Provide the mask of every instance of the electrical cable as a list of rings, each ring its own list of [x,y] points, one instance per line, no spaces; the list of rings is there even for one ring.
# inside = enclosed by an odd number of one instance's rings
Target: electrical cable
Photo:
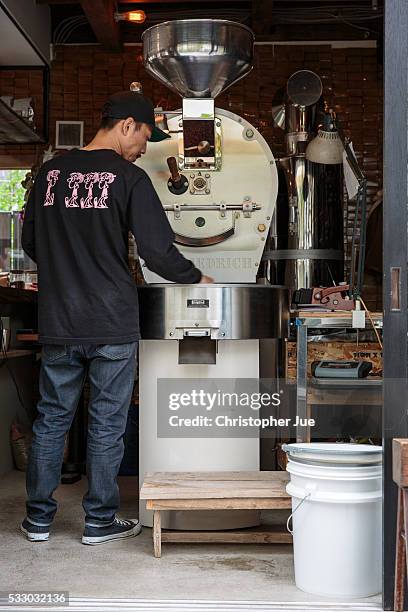
[[[373,320],[370,313],[361,297],[358,297],[359,301],[361,302],[363,306],[372,325],[374,331],[376,335],[378,343],[382,351],[383,347],[383,344],[381,340],[377,329],[374,324]]]
[[[79,27],[81,27],[85,25],[89,25],[89,23],[85,16],[81,17],[83,18],[80,18],[74,22],[69,24],[63,28],[65,29],[60,33],[59,38],[62,43],[64,43],[66,39],[68,39],[71,34],[72,31]]]
[[[376,31],[355,22],[371,21],[381,19],[384,11],[378,10],[374,11],[365,7],[345,7],[344,5],[336,4],[326,8],[318,7],[309,7],[305,9],[297,9],[295,17],[292,10],[274,8],[274,16],[283,23],[319,24],[341,22],[354,28],[376,34]],[[55,29],[53,38],[56,44],[63,44],[67,42],[74,31],[89,22],[85,15],[75,15],[62,20]],[[248,21],[250,14],[247,9],[219,9],[213,8],[212,13],[214,17],[221,16],[225,19],[230,19],[240,22]],[[174,12],[162,11],[149,16],[149,23],[154,24],[165,20],[177,18],[178,11]],[[199,17],[204,13],[201,8],[188,11],[183,10],[182,15],[184,19]]]
[[[311,25],[337,22],[339,21],[353,28],[369,32],[373,34],[379,34],[368,27],[360,26],[353,22],[371,21],[381,19],[384,14],[380,11],[375,11],[375,15],[370,9],[349,9],[344,10],[344,7],[330,7],[330,11],[317,7],[311,7],[307,9],[307,12],[297,11],[294,18],[293,13],[285,10],[274,10],[274,17],[283,23],[295,23]],[[335,13],[329,12],[335,10]]]
[[[59,36],[59,44],[63,44],[67,42],[69,39],[73,31],[79,27],[82,27],[88,25],[88,23],[86,19],[81,19],[74,23],[66,26],[64,28],[61,32]]]
[[[65,19],[58,25],[54,33],[54,44],[60,44],[62,41],[66,32],[72,27],[80,23],[86,24],[87,20],[85,16],[81,15],[82,16],[77,16]]]
[[[54,37],[55,39],[59,37],[64,28],[84,18],[86,16],[82,15],[77,15],[65,19],[60,22],[56,27],[54,33]]]
[[[73,32],[80,28],[88,25],[88,21],[86,21],[75,24],[69,30],[64,33],[64,35],[63,39],[60,44],[67,44]]]
[[[377,34],[379,33],[374,30],[369,29],[371,28],[356,25],[344,18],[339,15],[336,19],[350,26],[350,27],[372,33],[373,34]],[[374,19],[377,17],[373,17],[370,19]]]
[[[61,30],[69,23],[77,20],[79,16],[74,16],[76,17],[70,17],[63,20],[57,25],[53,33],[53,42],[57,42]]]

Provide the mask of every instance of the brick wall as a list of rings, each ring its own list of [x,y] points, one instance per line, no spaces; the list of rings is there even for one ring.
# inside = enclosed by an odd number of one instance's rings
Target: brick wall
[[[382,66],[377,63],[377,50],[370,48],[357,48],[333,49],[329,46],[282,46],[262,45],[255,48],[254,69],[249,75],[217,99],[217,105],[226,108],[243,116],[260,129],[275,154],[280,154],[283,137],[281,130],[273,126],[271,108],[276,91],[285,84],[289,76],[298,69],[307,68],[318,73],[324,85],[324,96],[336,110],[346,132],[351,134],[358,156],[371,183],[371,193],[381,182],[382,116]],[[142,66],[141,47],[126,47],[122,54],[109,53],[96,46],[59,46],[51,68],[50,141],[55,142],[55,120],[60,119],[85,120],[85,140],[90,139],[98,125],[101,106],[108,95],[120,89],[127,89],[131,81],[142,80],[145,94],[170,109],[180,106],[180,98],[149,76]],[[41,74],[37,71],[10,71],[0,70],[0,95],[34,96],[40,124],[42,119],[41,98]],[[32,151],[32,147],[14,145],[0,146],[0,154],[25,153]]]
[[[276,91],[285,85],[288,78],[295,71],[304,68],[315,71],[323,79],[325,100],[336,110],[345,132],[352,137],[358,159],[369,181],[369,201],[381,186],[382,176],[382,67],[377,60],[377,50],[373,48],[333,48],[329,45],[280,46],[262,45],[255,48],[254,69],[249,75],[217,99],[217,105],[232,111],[244,117],[259,129],[277,157],[282,152],[283,134],[281,130],[273,126],[271,108]],[[50,142],[55,143],[55,120],[83,120],[85,124],[85,141],[89,141],[98,127],[101,107],[107,96],[115,91],[128,88],[131,81],[138,80],[142,82],[145,94],[168,110],[180,107],[180,98],[148,75],[144,69],[140,46],[125,47],[122,54],[109,53],[96,46],[58,46],[51,70],[50,127]],[[22,74],[0,71],[0,94],[34,95],[38,107],[40,103],[37,79],[29,72]],[[6,167],[10,159],[24,159],[28,166],[34,162],[36,147],[9,145],[0,147],[0,167]],[[350,240],[353,222],[353,205],[349,207],[346,234]]]

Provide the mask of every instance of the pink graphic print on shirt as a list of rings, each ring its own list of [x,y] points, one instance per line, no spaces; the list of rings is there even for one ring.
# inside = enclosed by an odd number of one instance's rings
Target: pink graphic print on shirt
[[[67,180],[69,188],[72,189],[72,193],[70,197],[65,197],[65,205],[68,209],[68,207],[79,207],[78,201],[78,190],[80,185],[84,180],[84,174],[77,172],[75,172],[70,174],[69,178]]]
[[[109,185],[115,181],[116,175],[112,173],[108,172],[99,173],[99,187],[102,191],[102,192],[99,198],[94,197],[94,208],[108,208],[106,203],[108,196]]]
[[[51,193],[52,188],[54,187],[58,180],[60,174],[60,170],[50,170],[47,174],[47,182],[48,184],[44,204],[44,206],[52,206],[54,203],[54,193]]]
[[[84,183],[85,187],[88,191],[86,198],[81,197],[80,202],[82,208],[94,208],[93,188],[95,183],[99,182],[100,176],[99,172],[92,172],[84,175]]]

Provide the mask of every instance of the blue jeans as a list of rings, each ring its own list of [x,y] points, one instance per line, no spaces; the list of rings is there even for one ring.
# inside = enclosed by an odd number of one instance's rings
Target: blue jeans
[[[119,493],[117,477],[124,450],[123,439],[135,376],[137,341],[127,344],[105,345],[43,345],[40,378],[40,400],[37,407],[38,416],[33,426],[33,437],[26,477],[27,499],[27,518],[34,524],[44,526],[50,525],[57,509],[57,502],[52,496],[60,481],[65,441],[65,437],[71,426],[87,374],[90,385],[90,398],[88,419],[87,462],[88,490],[83,499],[86,524],[90,526],[105,526],[112,523],[119,505]]]

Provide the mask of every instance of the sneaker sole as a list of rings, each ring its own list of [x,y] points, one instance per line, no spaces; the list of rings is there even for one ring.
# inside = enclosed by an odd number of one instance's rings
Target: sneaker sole
[[[138,524],[131,530],[124,532],[120,534],[112,534],[112,535],[96,537],[82,536],[82,544],[89,545],[97,545],[112,541],[128,538],[134,537],[140,534],[142,528],[140,524]]]
[[[47,533],[40,534],[29,532],[21,525],[20,527],[20,531],[24,534],[29,541],[34,542],[41,542],[48,541],[49,537],[49,532]]]

